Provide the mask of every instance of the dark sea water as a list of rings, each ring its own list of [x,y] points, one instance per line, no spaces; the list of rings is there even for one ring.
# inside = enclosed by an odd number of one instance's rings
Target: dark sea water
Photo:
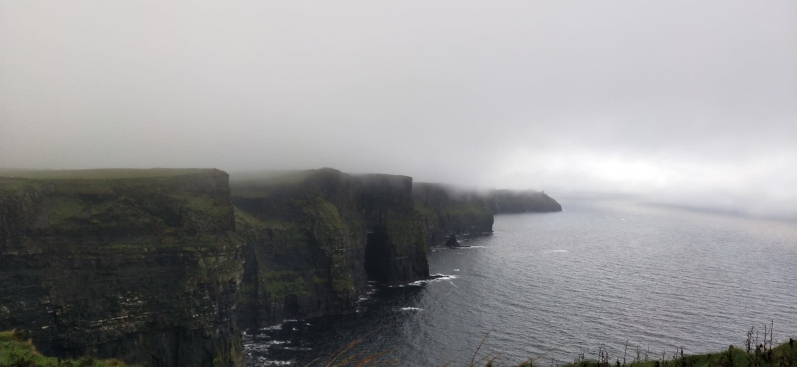
[[[331,316],[288,323],[244,336],[248,366],[303,365],[318,357],[326,358],[350,342],[367,335],[352,352],[391,350],[387,355],[405,366],[461,365],[471,357],[484,336],[491,331],[478,355],[496,354],[502,364],[519,363],[533,356],[546,365],[573,361],[581,351],[594,359],[601,344],[610,350],[611,358],[621,357],[626,339],[630,346],[629,360],[636,355],[635,347],[650,351],[650,357],[672,354],[680,346],[687,354],[717,350],[744,343],[745,333],[753,325],[763,333],[763,324],[774,320],[776,343],[797,335],[797,223],[707,213],[617,201],[563,201],[564,213],[496,215],[493,235],[464,239],[471,248],[453,249],[438,248],[428,256],[432,273],[447,275],[442,279],[396,288],[378,288],[361,302],[357,314]]]

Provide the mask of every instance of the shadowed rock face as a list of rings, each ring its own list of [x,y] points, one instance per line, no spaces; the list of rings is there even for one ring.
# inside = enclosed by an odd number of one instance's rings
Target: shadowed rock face
[[[455,235],[453,233],[446,242],[445,245],[445,246],[450,247],[458,247],[460,246],[458,241]]]
[[[373,259],[382,263],[377,266],[372,266],[376,271],[369,272],[374,280],[385,283],[395,283],[408,282],[428,278],[429,274],[426,253],[427,246],[421,218],[415,210],[412,199],[412,178],[406,176],[384,175],[358,175],[353,177],[356,188],[356,201],[368,233],[367,247],[384,255]]]
[[[491,233],[494,220],[493,215],[486,206],[483,199],[474,191],[455,190],[454,188],[442,184],[428,183],[415,183],[413,187],[413,199],[415,208],[422,217],[428,242],[433,245],[444,244],[451,234],[474,234]]]
[[[102,358],[114,357],[129,363],[147,366],[241,366],[241,339],[232,319],[236,292],[243,272],[242,239],[236,235],[227,174],[216,169],[189,173],[178,172],[160,177],[116,178],[113,174],[87,179],[28,179],[0,177],[0,329],[23,330],[43,353],[61,356],[95,355]]]
[[[407,282],[429,277],[425,240],[420,219],[414,210],[411,195],[412,181],[410,177],[386,175],[348,175],[332,169],[322,169],[288,174],[276,177],[250,177],[231,183],[239,232],[248,241],[245,249],[246,265],[242,289],[239,295],[238,318],[242,327],[261,327],[278,323],[287,318],[303,318],[328,313],[353,312],[358,297],[364,293],[369,279],[385,283]]]
[[[41,351],[56,356],[93,355],[102,358],[112,357],[143,366],[241,366],[241,338],[236,326],[261,327],[275,324],[287,319],[354,311],[357,298],[365,292],[369,279],[387,284],[408,282],[428,278],[427,244],[442,244],[449,235],[492,232],[493,212],[562,210],[558,203],[542,193],[494,191],[486,195],[453,190],[440,184],[413,184],[411,177],[390,175],[348,175],[332,169],[286,172],[265,177],[251,174],[230,183],[226,173],[216,170],[158,170],[31,171],[0,172],[0,329],[17,329],[30,336]]]

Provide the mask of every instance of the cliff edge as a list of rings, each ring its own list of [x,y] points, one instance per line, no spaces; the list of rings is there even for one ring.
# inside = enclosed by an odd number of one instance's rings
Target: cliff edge
[[[240,336],[232,320],[237,288],[243,271],[242,249],[244,242],[235,232],[233,209],[230,200],[227,174],[218,170],[88,170],[84,171],[22,171],[0,177],[0,330],[16,329],[32,338],[37,347],[46,354],[64,357],[90,355],[102,358],[115,357],[128,363],[149,366],[238,366],[242,365]]]
[[[412,182],[411,177],[390,175],[348,175],[332,168],[306,171],[241,175],[240,179],[233,178],[231,185],[239,232],[246,240],[246,267],[239,296],[238,319],[241,327],[261,327],[276,324],[288,318],[304,318],[329,313],[353,312],[357,298],[364,294],[369,280],[386,284],[406,282],[427,278],[429,273],[426,257],[426,244],[420,219],[414,210],[411,196]]]

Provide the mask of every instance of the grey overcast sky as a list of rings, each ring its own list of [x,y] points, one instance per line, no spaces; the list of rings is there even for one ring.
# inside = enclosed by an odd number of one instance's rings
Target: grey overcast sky
[[[653,1],[466,1],[168,1],[4,1],[0,2],[0,167],[49,168],[161,167],[217,167],[228,171],[332,167],[351,172],[380,172],[412,175],[418,180],[484,187],[532,188],[561,193],[585,191],[637,194],[676,204],[700,205],[770,215],[794,215],[797,210],[797,0]]]

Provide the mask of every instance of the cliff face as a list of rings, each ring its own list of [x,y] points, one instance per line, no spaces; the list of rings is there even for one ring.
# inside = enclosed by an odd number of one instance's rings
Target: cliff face
[[[157,170],[115,171],[79,171],[75,177],[30,174],[34,179],[0,177],[0,330],[15,329],[25,331],[43,353],[60,356],[93,355],[101,358],[114,357],[129,363],[147,366],[237,366],[242,364],[240,336],[232,320],[237,288],[243,272],[242,239],[236,235],[227,174],[217,170]]]
[[[321,314],[353,311],[358,297],[364,293],[368,279],[385,283],[411,281],[428,277],[428,266],[425,255],[426,247],[420,221],[413,208],[411,196],[412,181],[410,177],[383,175],[351,176],[329,168],[264,178],[250,177],[231,183],[239,232],[248,241],[245,248],[246,266],[239,298],[238,319],[243,327],[260,327],[275,324],[287,318],[308,317]]]
[[[539,192],[531,190],[525,191],[499,190],[493,190],[484,195],[484,201],[488,209],[493,213],[511,213],[534,212],[553,212],[562,211],[561,205],[555,200],[543,192]]]
[[[391,175],[349,175],[330,169],[274,173],[270,176],[246,175],[230,183],[227,173],[216,170],[117,170],[18,172],[12,178],[8,171],[0,172],[0,330],[17,329],[29,336],[43,353],[58,356],[92,355],[147,366],[241,366],[242,345],[237,326],[260,327],[276,324],[288,318],[304,318],[329,313],[352,312],[370,280],[385,284],[408,282],[428,278],[427,244],[442,244],[449,235],[492,232],[493,213],[562,210],[558,203],[543,193],[500,191],[483,194],[455,190],[442,184],[413,184],[411,177]]]
[[[427,240],[431,244],[438,245],[444,243],[451,234],[474,234],[491,233],[494,221],[493,214],[487,207],[483,199],[477,193],[458,190],[441,184],[425,183],[415,183],[412,190],[415,209],[422,217]]]

